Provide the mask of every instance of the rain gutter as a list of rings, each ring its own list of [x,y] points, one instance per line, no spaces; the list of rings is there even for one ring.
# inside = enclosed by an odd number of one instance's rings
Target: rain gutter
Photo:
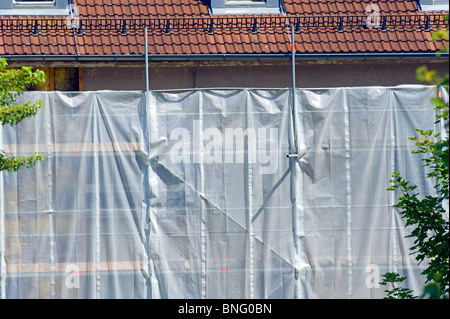
[[[385,59],[403,60],[410,59],[449,59],[449,53],[443,53],[438,57],[435,52],[406,52],[384,53],[297,53],[295,55],[296,60],[356,60]],[[292,53],[268,54],[157,54],[148,56],[148,62],[172,62],[176,61],[180,62],[195,61],[228,61],[249,60],[256,61],[279,60],[288,60],[292,59]],[[137,62],[145,60],[145,54],[137,54],[135,55],[0,55],[8,61],[21,62],[21,61],[34,62]]]

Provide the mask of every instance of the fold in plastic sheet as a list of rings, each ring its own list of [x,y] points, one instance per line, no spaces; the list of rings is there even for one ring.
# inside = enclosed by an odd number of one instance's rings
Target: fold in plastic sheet
[[[434,194],[433,182],[426,180],[420,156],[410,154],[416,145],[407,138],[416,135],[415,128],[440,130],[430,101],[437,88],[420,86],[300,90],[296,92],[296,122],[292,121],[291,92],[287,89],[226,89],[138,92],[108,91],[73,93],[49,92],[26,92],[22,100],[42,99],[45,106],[35,118],[27,119],[18,127],[2,127],[0,145],[5,152],[20,155],[41,151],[46,160],[33,168],[14,173],[1,172],[0,251],[1,298],[383,298],[385,288],[378,285],[383,273],[394,270],[408,277],[406,285],[420,294],[424,280],[420,273],[425,265],[418,266],[410,252],[411,240],[404,237],[409,232],[393,206],[396,194],[386,191],[392,171],[397,171],[417,185],[422,194]]]

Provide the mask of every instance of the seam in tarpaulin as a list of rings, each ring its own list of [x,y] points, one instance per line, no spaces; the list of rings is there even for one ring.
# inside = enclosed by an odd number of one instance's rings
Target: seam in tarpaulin
[[[94,104],[92,108],[93,116],[93,131],[94,136],[93,141],[95,146],[93,151],[94,155],[94,171],[95,205],[95,245],[94,254],[95,258],[94,262],[95,266],[94,270],[95,278],[95,299],[101,299],[101,280],[100,271],[101,253],[100,246],[101,242],[100,229],[100,197],[99,158],[98,150],[99,148],[98,133],[99,135],[98,126],[98,117],[99,107],[97,99],[99,97],[96,95],[94,99]]]
[[[389,89],[389,105],[391,116],[391,156],[390,171],[393,172],[396,170],[396,165],[395,163],[396,159],[395,155],[396,151],[395,129],[396,131],[395,122],[395,115],[393,103],[395,96],[393,91]],[[397,227],[396,211],[394,206],[391,207],[391,229],[390,229],[392,241],[392,254],[393,272],[397,272],[398,256],[398,250],[397,235],[396,231]],[[393,205],[395,204],[395,192],[391,190],[390,198],[392,206]]]
[[[53,169],[52,171],[53,160],[52,153],[51,153],[53,141],[52,142],[51,125],[51,114],[50,110],[54,103],[49,103],[50,98],[46,91],[45,96],[46,121],[45,126],[46,124],[47,154],[46,159],[48,174],[48,201],[49,222],[50,252],[51,280],[51,298],[54,299],[55,297],[55,289],[56,285],[55,276],[55,240],[54,215],[53,186]],[[52,102],[54,102],[54,94],[52,97]]]
[[[301,158],[291,158],[292,169],[291,174],[292,181],[291,181],[293,196],[293,228],[295,255],[294,266],[294,272],[295,286],[294,298],[298,299],[302,299],[306,297],[305,293],[306,277],[306,271],[308,267],[305,262],[304,240],[305,236],[304,223],[304,218],[305,210],[303,196],[303,189],[304,185],[303,180],[303,173],[301,161]],[[292,111],[290,114],[291,121],[294,122],[290,126],[294,131],[294,135],[288,135],[295,140],[291,142],[292,147],[291,152],[295,153],[301,151],[306,153],[303,119],[301,122],[298,118],[298,109]],[[300,105],[297,93],[291,97],[296,99],[295,103],[296,107]],[[298,148],[301,143],[302,147]]]
[[[347,247],[348,269],[348,298],[351,299],[352,297],[352,244],[352,199],[351,160],[350,137],[350,125],[349,110],[347,98],[347,91],[344,89],[340,89],[343,95],[344,117],[345,133],[346,175],[346,188],[347,194],[346,198],[347,206]]]
[[[201,255],[200,254],[201,261],[201,298],[205,300],[207,296],[206,279],[207,273],[206,266],[206,258],[207,253],[206,240],[206,211],[205,202],[202,198],[200,201],[200,239]],[[198,129],[198,135],[196,135],[199,139],[198,143],[199,147],[198,149],[200,177],[200,193],[203,194],[205,193],[205,183],[203,155],[203,100],[203,96],[201,91],[197,96],[199,100],[198,103],[199,108],[198,111],[198,117],[199,117],[197,122],[199,127],[194,126],[194,130]]]
[[[249,242],[249,295],[250,299],[254,299],[254,243],[253,222],[252,224],[253,210],[253,173],[252,164],[250,160],[248,160],[247,170],[248,174],[247,180],[248,194],[248,214],[247,218]],[[250,110],[248,91],[244,90],[246,98],[245,100],[246,104],[246,114],[247,122],[246,120],[247,129],[253,128],[251,119]],[[250,156],[250,152],[247,152],[247,156]]]
[[[293,269],[294,273],[294,299],[301,299],[301,279],[299,279],[300,270],[298,266],[299,262],[299,247],[298,220],[297,197],[298,182],[296,175],[297,163],[296,158],[288,158],[291,170],[290,193],[291,191],[290,197],[292,205],[292,218],[293,226],[292,224],[294,251]],[[289,103],[290,108],[289,117],[290,118],[289,127],[290,134],[288,134],[289,138],[289,152],[294,155],[298,151],[297,144],[296,119],[295,109],[292,106],[296,103],[293,101],[296,95],[293,89],[291,89],[290,99]]]
[[[140,164],[141,171],[140,178],[140,184],[142,188],[141,209],[141,220],[140,218],[141,225],[142,255],[142,265],[141,272],[144,278],[146,290],[143,293],[148,300],[151,295],[151,284],[150,282],[151,278],[149,274],[151,273],[149,251],[150,251],[149,244],[149,223],[147,223],[149,216],[149,199],[150,191],[148,165],[146,165],[146,161],[142,163],[141,159],[146,155],[143,154],[148,154],[149,144],[148,146],[149,140],[144,136],[149,135],[148,128],[148,121],[146,108],[148,104],[147,99],[147,92],[143,91],[139,105],[140,108],[138,112],[140,116],[140,122],[141,126],[139,132],[139,152],[137,158]]]
[[[145,165],[148,175],[148,191],[151,193],[145,194],[148,201],[148,220],[149,224],[148,247],[149,245],[148,254],[148,262],[149,264],[148,275],[150,279],[151,299],[157,299],[161,298],[157,274],[156,272],[154,258],[158,258],[159,250],[158,235],[156,221],[157,208],[159,195],[158,191],[159,191],[158,179],[151,165]],[[158,126],[156,104],[155,96],[150,92],[145,92],[145,115],[148,119],[147,129],[149,130],[148,143],[148,156],[150,157],[152,144],[158,142]],[[149,161],[144,164],[151,164]]]
[[[50,286],[51,292],[51,299],[55,299],[55,284],[56,286],[55,277],[55,245],[54,224],[54,214],[50,212],[49,217],[49,233],[50,241],[49,239],[50,257],[50,276],[51,282],[50,281],[51,288]]]
[[[300,247],[299,256],[301,276],[300,275],[301,282],[300,289],[300,296],[302,299],[306,298],[306,281],[307,271],[311,269],[311,266],[308,260],[306,249],[305,244],[306,246],[305,236],[306,238],[305,223],[305,216],[306,212],[304,198],[305,194],[304,185],[304,175],[303,164],[305,164],[303,157],[306,153],[308,148],[304,129],[305,127],[304,122],[304,118],[302,115],[302,119],[299,121],[297,117],[297,121],[301,124],[296,127],[300,127],[301,139],[302,142],[298,150],[301,157],[298,162],[299,169],[301,178],[299,185],[302,185],[298,196],[301,200],[300,205],[300,232],[299,241]],[[298,101],[296,105],[301,106],[301,111],[303,115],[303,105],[303,104]],[[298,112],[296,114],[298,117]]]

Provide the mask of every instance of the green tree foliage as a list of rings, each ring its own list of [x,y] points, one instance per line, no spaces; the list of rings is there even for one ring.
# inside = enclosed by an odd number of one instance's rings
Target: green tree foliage
[[[28,101],[23,103],[16,104],[17,98],[31,86],[45,81],[45,74],[38,70],[34,71],[31,67],[24,67],[17,69],[6,68],[7,64],[5,59],[1,57],[0,62],[0,121],[2,126],[9,125],[16,125],[26,118],[36,115],[38,111],[42,106],[42,101],[38,100],[34,103]],[[0,150],[0,171],[8,171],[15,172],[24,167],[31,167],[44,158],[41,154],[35,154],[28,156],[19,157],[7,155],[3,150]]]
[[[430,168],[427,177],[435,180],[436,196],[425,196],[421,198],[419,193],[415,192],[416,186],[412,185],[397,172],[393,172],[392,186],[387,189],[392,191],[399,190],[400,194],[398,201],[394,206],[398,208],[400,214],[406,221],[406,226],[412,226],[412,231],[407,237],[414,238],[414,243],[411,249],[416,255],[416,259],[419,264],[425,261],[429,264],[422,274],[426,276],[427,284],[421,297],[426,298],[448,298],[449,294],[449,222],[444,218],[445,212],[444,204],[448,203],[449,197],[449,104],[439,94],[432,100],[438,113],[436,122],[443,122],[447,137],[442,137],[440,133],[436,133],[432,130],[415,130],[420,134],[420,138],[414,137],[418,150],[412,153],[424,154],[423,166]],[[415,298],[410,290],[398,287],[397,284],[407,279],[395,273],[387,273],[380,284],[387,285],[391,283],[393,288],[384,291],[388,293],[388,298],[409,299]],[[421,67],[416,72],[417,79],[437,86],[438,90],[445,89],[448,93],[449,81],[449,74],[441,77],[433,70],[429,70],[425,67]],[[444,39],[448,40],[449,36],[448,30],[439,30],[433,34],[433,39]],[[448,47],[440,51],[448,52]]]
[[[386,289],[385,292],[387,293],[387,297],[384,299],[416,299],[417,297],[412,294],[413,292],[411,289],[399,287],[395,284],[401,282],[403,282],[406,278],[407,277],[402,277],[401,278],[399,274],[392,272],[390,272],[383,275],[384,279],[380,283],[381,285],[385,285],[389,287],[389,285],[391,285],[390,289]]]

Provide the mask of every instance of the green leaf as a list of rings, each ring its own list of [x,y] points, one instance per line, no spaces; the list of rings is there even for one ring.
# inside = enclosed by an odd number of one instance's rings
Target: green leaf
[[[18,104],[16,102],[17,98],[32,85],[45,81],[45,74],[38,70],[34,71],[32,67],[23,67],[19,69],[8,69],[6,60],[0,57],[0,119],[1,125],[16,125],[25,119],[36,115],[38,111],[43,105],[42,101],[38,100],[33,103],[29,101]],[[45,158],[40,154],[20,157],[8,156],[4,151],[0,151],[0,171],[5,171],[16,172],[23,167],[32,167]]]

